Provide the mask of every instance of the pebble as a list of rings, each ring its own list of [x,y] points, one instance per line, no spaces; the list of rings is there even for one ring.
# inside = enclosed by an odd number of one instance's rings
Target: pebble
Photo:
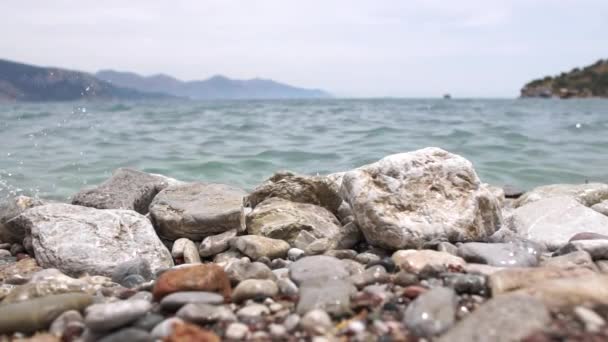
[[[301,258],[305,256],[305,251],[301,249],[297,248],[290,248],[288,251],[287,256],[288,260],[292,261],[296,261]]]
[[[194,242],[190,241],[190,243],[186,244],[183,251],[183,259],[185,264],[200,264],[201,260],[198,249]]]
[[[453,255],[457,255],[458,247],[457,247],[451,243],[444,241],[442,241],[438,243],[436,247],[437,251],[442,252],[448,253]]]
[[[417,297],[407,308],[404,315],[404,323],[412,332],[418,336],[425,337],[435,336],[444,332],[454,324],[456,315],[456,307],[458,299],[453,289],[442,287],[437,287],[426,292]]]
[[[86,310],[85,323],[88,328],[95,332],[102,332],[112,330],[130,323],[145,315],[152,307],[151,302],[144,300],[130,300],[99,304],[90,305]]]
[[[353,259],[357,256],[357,252],[355,250],[349,249],[340,249],[338,250],[329,250],[323,253],[325,255],[334,257],[340,259]]]
[[[418,273],[427,267],[431,267],[439,269],[456,268],[462,268],[466,263],[462,258],[452,255],[448,253],[431,250],[398,250],[391,257],[395,264],[402,270]]]
[[[213,342],[221,342],[220,338],[214,332],[207,330],[203,329],[196,325],[184,322],[180,324],[175,324],[173,330],[170,335],[163,339],[164,342],[179,342],[190,341]]]
[[[238,303],[250,299],[262,298],[269,297],[273,297],[277,295],[279,291],[277,284],[271,280],[248,279],[239,283],[234,290],[232,297],[233,301]]]
[[[460,294],[464,293],[471,294],[476,294],[487,295],[489,291],[487,284],[487,277],[483,275],[472,274],[454,273],[447,273],[442,275],[445,286],[449,287],[453,289]]]
[[[277,269],[283,268],[287,268],[292,262],[293,261],[282,259],[283,258],[278,258],[273,260],[272,260],[269,267],[274,270]]]
[[[538,265],[540,257],[542,253],[542,249],[535,244],[522,242],[508,243],[491,243],[471,242],[463,244],[458,247],[458,255],[463,258],[468,262],[486,264],[493,266],[506,267],[533,267]]]
[[[593,205],[590,208],[604,215],[608,216],[608,200],[605,200],[601,202]]]
[[[237,229],[232,229],[223,233],[206,237],[199,246],[199,255],[202,257],[209,257],[220,253],[226,251],[229,247],[229,241],[237,235]]]
[[[549,258],[541,262],[541,266],[545,267],[570,268],[586,268],[597,272],[597,266],[595,265],[591,256],[588,252],[582,250],[572,252],[562,255]]]
[[[570,253],[577,251],[584,251],[588,253],[593,260],[603,260],[608,259],[608,239],[590,239],[586,240],[577,240],[571,241],[554,253],[557,255],[562,255]]]
[[[323,279],[318,278],[302,282],[299,289],[299,298],[296,310],[298,314],[305,314],[310,311],[316,309],[321,309],[335,315],[345,314],[350,312],[350,298],[357,290],[349,279]]]
[[[285,327],[288,332],[291,332],[297,328],[300,322],[301,318],[298,314],[289,314],[285,319],[283,322],[283,326]]]
[[[138,328],[146,331],[150,331],[161,322],[164,320],[164,316],[157,313],[149,312],[132,323],[132,327]]]
[[[125,341],[134,342],[147,342],[152,341],[152,337],[148,331],[130,327],[116,331],[100,339],[99,342],[121,342]]]
[[[585,329],[590,332],[596,332],[600,331],[602,327],[606,325],[606,321],[599,315],[594,311],[588,308],[581,306],[577,306],[574,310],[576,317],[585,325]]]
[[[383,258],[376,254],[369,252],[362,252],[364,253],[357,254],[354,259],[360,263],[366,265],[370,263],[375,262],[382,260],[382,259]]]
[[[357,288],[362,288],[368,285],[379,283],[380,284],[389,282],[391,279],[390,275],[386,272],[385,268],[381,266],[374,266],[367,269],[362,273],[351,276],[351,280]]]
[[[394,284],[397,285],[404,287],[417,284],[419,283],[419,279],[417,275],[409,272],[407,271],[400,271],[395,275],[394,280]]]
[[[117,283],[129,288],[134,287],[142,283],[153,279],[154,275],[152,273],[150,265],[144,258],[136,258],[129,261],[118,264],[113,271],[111,278],[113,282]]]
[[[286,257],[290,246],[286,241],[264,237],[257,235],[245,235],[236,237],[230,240],[230,245],[249,257],[254,260],[258,259],[265,256],[271,259]]]
[[[185,323],[182,319],[176,317],[172,317],[164,320],[159,323],[152,329],[151,334],[154,339],[158,339],[162,340],[172,334],[174,326]]]
[[[84,330],[84,319],[79,311],[74,310],[70,310],[64,312],[55,319],[52,323],[49,328],[50,333],[57,336],[61,336],[68,326],[69,325],[74,325],[78,324]]]
[[[236,315],[227,307],[222,305],[200,304],[185,304],[176,314],[176,316],[187,321],[199,324],[204,324],[213,323],[219,321],[231,322],[237,320]]]
[[[171,269],[161,274],[156,281],[153,292],[155,300],[158,300],[171,293],[183,291],[202,291],[217,292],[223,295],[225,299],[229,299],[231,295],[231,286],[230,281],[224,269],[217,265],[213,264],[202,264],[198,265]]]
[[[279,288],[279,292],[283,295],[289,297],[297,297],[299,293],[299,289],[297,285],[292,281],[288,278],[280,278],[277,282],[277,284]]]
[[[190,303],[196,303],[217,305],[224,303],[224,297],[219,294],[211,292],[197,291],[186,291],[182,292],[176,292],[168,295],[163,298],[160,303],[160,306],[162,310],[170,312],[174,312],[183,306]]]
[[[315,256],[308,256],[300,259],[293,263],[289,267],[290,277],[297,285],[304,281],[314,279],[336,279],[347,278],[350,274],[345,268],[345,262],[339,259],[333,257],[321,255]]]
[[[249,333],[249,327],[243,323],[235,322],[229,325],[226,329],[225,337],[228,339],[235,340],[245,340],[247,336]]]
[[[551,279],[562,278],[577,277],[589,275],[593,275],[595,273],[589,269],[583,268],[565,269],[545,267],[538,267],[534,268],[508,268],[491,274],[487,280],[493,296],[503,293],[523,288],[529,287],[543,281]]]
[[[244,280],[251,279],[268,279],[272,280],[276,279],[276,277],[270,268],[262,263],[258,262],[241,261],[237,261],[226,267],[226,273],[230,280],[233,284],[237,284]]]
[[[12,256],[11,252],[7,250],[1,249],[0,250],[0,258],[7,258]]]
[[[269,325],[268,329],[271,337],[275,339],[281,339],[286,337],[287,333],[287,329],[282,325],[274,323]]]
[[[312,335],[322,335],[329,331],[332,326],[332,322],[330,317],[327,312],[322,310],[316,309],[311,311],[310,311],[303,316],[299,324],[302,329]]]
[[[270,309],[266,306],[261,304],[257,304],[253,303],[246,306],[242,308],[237,311],[237,316],[241,319],[247,319],[258,318],[270,314]]]

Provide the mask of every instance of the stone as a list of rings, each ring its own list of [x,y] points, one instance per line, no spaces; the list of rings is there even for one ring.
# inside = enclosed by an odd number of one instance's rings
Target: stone
[[[186,239],[185,240],[187,241],[185,241],[183,246],[181,255],[184,261],[184,263],[189,264],[199,264],[201,263],[201,259],[199,253],[199,251],[195,243],[190,240]],[[179,238],[176,242],[180,240],[183,240]]]
[[[494,186],[483,182],[482,186],[484,187],[492,193],[496,199],[500,208],[504,207],[506,199],[506,195],[504,190],[502,187]]]
[[[583,250],[568,253],[560,256],[556,256],[545,260],[541,262],[541,266],[546,267],[552,267],[569,269],[572,268],[585,268],[589,269],[593,271],[597,271],[597,267],[594,263],[589,253]]]
[[[95,332],[100,332],[109,331],[126,325],[145,315],[152,307],[151,302],[144,300],[129,300],[127,301],[119,301],[115,302],[90,305],[86,310],[85,323],[88,328]]]
[[[528,294],[537,298],[543,302],[548,308],[557,309],[570,308],[577,305],[586,304],[597,304],[608,305],[608,275],[592,274],[588,275],[576,276],[565,278],[557,278],[540,281],[518,291],[515,293],[521,293]]]
[[[304,314],[312,310],[321,309],[333,315],[340,315],[350,313],[350,296],[356,293],[356,288],[349,279],[316,278],[304,281],[300,284],[299,291],[299,298],[296,310],[298,314]]]
[[[329,331],[332,326],[332,322],[330,317],[327,312],[317,309],[310,311],[305,315],[304,315],[300,321],[300,326],[303,330],[312,335],[322,335]]]
[[[431,250],[398,250],[393,254],[391,258],[396,265],[402,270],[418,273],[428,266],[436,268],[462,268],[467,263],[461,258],[448,253]]]
[[[575,316],[585,325],[585,329],[590,332],[599,332],[602,327],[606,325],[606,321],[599,315],[594,311],[590,309],[583,306],[579,306],[574,309]]]
[[[468,262],[487,264],[492,266],[507,267],[533,267],[538,265],[542,250],[531,243],[490,243],[473,242],[461,244],[458,248],[458,255]]]
[[[608,199],[608,184],[596,183],[589,183],[587,184],[558,184],[542,186],[536,188],[524,194],[514,202],[514,207],[518,208],[537,201],[549,198],[567,196],[577,201],[584,206],[588,207]]]
[[[556,255],[562,255],[578,251],[584,251],[588,253],[593,260],[603,260],[608,259],[608,239],[592,239],[588,240],[572,240],[555,252]]]
[[[273,297],[277,295],[279,291],[277,284],[271,280],[248,279],[239,283],[234,290],[232,300],[238,303],[250,299],[270,297]]]
[[[164,320],[159,323],[152,329],[151,333],[152,337],[156,340],[162,340],[167,337],[171,335],[173,331],[175,326],[185,322],[181,319],[176,317],[172,317]]]
[[[161,309],[165,311],[171,312],[175,312],[183,306],[187,304],[211,304],[216,305],[224,303],[224,297],[219,294],[211,292],[197,291],[185,291],[183,292],[175,292],[168,295],[163,298],[160,302]]]
[[[458,299],[454,290],[443,287],[437,287],[426,292],[417,297],[413,302],[408,305],[404,315],[404,323],[415,335],[423,337],[429,337],[441,334],[451,327],[454,324],[456,315],[456,307]]]
[[[437,244],[436,248],[438,252],[443,252],[448,253],[453,255],[457,255],[458,247],[448,242],[442,241]]]
[[[273,339],[284,339],[287,335],[287,329],[282,325],[272,323],[274,324],[270,324],[268,328],[270,335]]]
[[[0,264],[0,283],[12,283],[15,279],[19,279],[19,282],[22,283],[27,282],[33,274],[41,270],[42,269],[37,263],[35,259],[31,258],[26,258],[13,263],[4,264]]]
[[[277,281],[277,284],[279,288],[279,292],[284,296],[293,298],[297,297],[299,293],[299,289],[297,285],[292,281],[288,278],[282,278]]]
[[[235,322],[229,325],[226,330],[225,337],[226,338],[232,340],[238,340],[236,341],[244,340],[246,339],[248,334],[249,334],[249,327],[243,323]]]
[[[442,276],[445,286],[452,288],[456,293],[461,294],[465,293],[470,294],[486,295],[489,293],[489,289],[487,285],[487,277],[483,275],[475,274],[451,273],[445,273],[447,274],[442,274]]]
[[[244,200],[244,205],[254,209],[261,203],[270,198],[277,198],[286,200],[291,202],[311,204],[322,207],[337,215],[339,208],[343,201],[338,192],[338,188],[334,187],[331,180],[323,176],[308,176],[298,175],[288,172],[280,172],[275,174],[266,181],[254,189]]]
[[[232,263],[225,268],[227,274],[232,284],[237,284],[247,279],[269,279],[273,280],[277,278],[276,277],[270,268],[264,264],[259,262],[237,261]]]
[[[272,259],[285,257],[290,247],[289,243],[282,240],[275,239],[254,235],[247,235],[243,236],[239,236],[234,238],[230,241],[230,245],[234,248],[238,249],[240,252],[254,260],[256,260],[265,257]]]
[[[584,206],[572,198],[563,196],[561,197],[551,197],[543,199],[524,205],[513,211],[509,224],[513,230],[525,238],[537,243],[544,244],[548,249],[553,250],[560,248],[568,243],[569,239],[577,233],[584,232],[589,232],[601,234],[608,234],[608,217]]]
[[[462,341],[473,342],[483,342],[487,341],[500,342],[518,342],[535,331],[545,329],[551,320],[550,314],[542,302],[532,297],[523,295],[506,295],[493,298],[483,304],[470,314],[461,320],[444,334],[436,340],[440,342]]]
[[[237,235],[237,229],[232,229],[223,233],[206,237],[201,243],[199,247],[199,255],[202,257],[209,257],[220,253],[226,251],[229,247],[229,241]]]
[[[17,197],[10,198],[0,202],[0,241],[7,243],[21,243],[26,236],[25,231],[22,227],[9,224],[9,221],[15,218],[28,209],[45,204],[46,203],[38,199],[25,196],[15,196]]]
[[[154,279],[154,275],[152,272],[149,262],[145,259],[138,257],[134,258],[134,259],[118,264],[114,270],[111,277],[113,282],[117,283],[129,288],[133,287],[147,281]],[[142,278],[133,278],[133,276],[138,276]],[[140,283],[139,280],[143,280]]]
[[[270,310],[267,306],[260,304],[253,303],[243,307],[237,311],[237,316],[240,319],[256,319],[270,314]]]
[[[438,148],[427,148],[417,151],[392,155],[378,161],[346,173],[342,179],[341,195],[352,207],[357,223],[366,239],[371,244],[393,250],[411,247],[417,248],[432,240],[444,240],[453,242],[472,241],[484,239],[496,231],[502,224],[501,210],[495,197],[488,189],[482,186],[470,162],[460,156],[452,154]]]
[[[362,273],[354,275],[350,278],[352,282],[356,287],[360,289],[368,285],[386,283],[391,281],[391,277],[386,271],[384,267],[377,265],[367,269]]]
[[[305,256],[305,251],[301,249],[297,248],[291,248],[288,250],[287,257],[288,259],[292,261],[295,261]]]
[[[164,317],[157,313],[149,312],[138,319],[131,324],[132,327],[144,330],[146,331],[150,331],[161,322],[164,320]]]
[[[330,250],[336,246],[336,243],[332,240],[328,238],[319,238],[307,244],[304,248],[307,255],[313,255],[322,254],[327,251]]]
[[[379,261],[383,258],[382,257],[376,254],[369,252],[362,252],[364,253],[359,253],[355,258],[355,260],[363,264],[370,264],[370,263]]]
[[[509,268],[493,273],[489,275],[488,282],[492,295],[495,296],[507,292],[529,287],[548,279],[566,278],[586,276],[595,274],[594,272],[584,268],[562,269],[564,268],[536,268]]]
[[[466,273],[475,274],[479,274],[488,276],[497,272],[505,269],[505,267],[500,267],[487,265],[485,264],[468,263],[464,266],[464,270]]]
[[[237,320],[236,316],[231,309],[225,306],[199,303],[191,303],[183,306],[176,314],[176,316],[186,321],[187,321],[199,324],[206,324],[218,322],[232,322]]]
[[[349,273],[345,268],[345,264],[343,260],[328,256],[319,255],[317,256],[309,256],[298,260],[289,266],[289,271],[290,277],[297,285],[307,280],[320,279],[343,279],[349,277]]]
[[[174,328],[170,335],[163,339],[164,342],[187,342],[191,341],[208,342],[219,342],[222,340],[214,332],[207,330],[201,328],[196,325],[190,324],[185,322],[180,324],[174,324]]]
[[[135,328],[125,328],[112,333],[107,335],[99,340],[99,342],[120,342],[124,341],[135,342],[149,342],[153,340],[152,337],[148,331],[143,330]]]
[[[608,199],[593,205],[590,208],[601,214],[608,216]]]
[[[221,267],[214,264],[202,264],[187,267],[171,269],[161,274],[156,281],[153,289],[154,299],[159,300],[171,293],[183,291],[202,291],[217,292],[223,295],[226,300],[229,300],[231,293],[231,288],[230,281],[225,271]]]
[[[290,314],[284,319],[283,324],[289,333],[290,332],[291,332],[297,328],[301,320],[300,315],[296,314]]]
[[[0,258],[4,258],[11,257],[12,255],[10,251],[6,250],[0,250]]]
[[[28,333],[32,333],[38,330],[47,329],[52,322],[62,313],[71,310],[80,311],[92,303],[93,299],[90,295],[75,293],[69,293],[67,294],[51,295],[22,302],[5,304],[0,305],[0,335],[5,334],[11,334],[15,332]]]
[[[84,328],[84,320],[80,312],[75,310],[70,310],[64,312],[55,319],[51,324],[49,328],[50,333],[56,336],[62,336],[63,332],[67,329],[69,325],[78,325]]]
[[[101,210],[79,206],[58,203],[40,206],[29,209],[11,221],[31,234],[33,246],[38,264],[45,268],[57,268],[69,275],[76,276],[86,273],[96,275],[111,276],[118,264],[140,257],[148,261],[153,272],[173,265],[170,253],[157,236],[151,224],[144,216],[129,210]]]
[[[236,260],[239,260],[245,257],[241,252],[235,249],[229,249],[228,251],[222,252],[214,256],[213,262],[224,267],[228,266],[230,263]]]
[[[153,199],[159,192],[170,184],[178,181],[159,175],[154,175],[131,169],[125,168],[120,168],[115,170],[110,178],[95,188],[82,190],[72,197],[72,204],[100,209],[118,209],[133,210],[141,214],[148,214],[148,208]]]
[[[419,283],[419,279],[417,275],[406,271],[400,271],[395,275],[394,280],[394,284],[400,286],[405,287],[418,284]]]
[[[221,184],[189,183],[166,187],[156,196],[149,207],[151,219],[160,237],[169,240],[175,240],[181,238],[187,238],[194,241],[200,241],[209,236],[225,232],[232,229],[238,229],[240,225],[240,215],[243,196],[247,194],[243,189]]]
[[[505,197],[511,199],[516,199],[522,196],[525,192],[519,188],[515,187],[517,186],[509,185],[508,184],[503,186],[503,189]]]
[[[246,217],[246,222],[247,232],[252,235],[259,235],[270,238],[287,241],[291,246],[304,249],[312,242],[317,239],[326,238],[330,239],[336,247],[339,243],[341,225],[333,213],[322,207],[305,203],[298,203],[278,198],[269,198],[256,206]]]

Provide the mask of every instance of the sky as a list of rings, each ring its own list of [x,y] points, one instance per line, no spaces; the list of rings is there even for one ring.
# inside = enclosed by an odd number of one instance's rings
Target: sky
[[[136,72],[145,75],[164,73],[186,80],[204,79],[217,74],[239,79],[268,78],[298,86],[324,89],[339,97],[437,97],[449,92],[455,97],[517,97],[522,85],[533,79],[590,64],[601,58],[608,58],[608,0],[292,0],[127,0],[82,1],[70,0],[2,0],[0,7],[0,58],[47,66],[55,66],[91,72],[106,69]]]

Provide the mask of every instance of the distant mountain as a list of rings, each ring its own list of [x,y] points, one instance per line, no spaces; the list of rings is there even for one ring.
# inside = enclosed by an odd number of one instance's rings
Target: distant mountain
[[[93,75],[87,73],[51,67],[41,67],[0,59],[0,101],[67,101],[87,99],[134,99],[165,98],[169,96],[162,94],[153,94],[143,93],[137,90],[123,88],[97,78]]]
[[[547,76],[544,78],[535,80],[530,82],[523,87],[521,91],[521,97],[546,97],[544,98],[554,97],[567,98],[608,97],[608,59],[604,60],[600,60],[593,64],[585,67],[582,69],[576,68],[568,72],[564,72],[557,76]]]
[[[96,76],[115,85],[131,88],[146,92],[159,92],[194,99],[274,99],[297,98],[325,98],[331,95],[321,90],[300,88],[264,79],[236,80],[221,76],[215,76],[206,80],[196,81],[182,81],[167,75],[142,76],[134,73],[109,70],[103,70],[98,72]]]

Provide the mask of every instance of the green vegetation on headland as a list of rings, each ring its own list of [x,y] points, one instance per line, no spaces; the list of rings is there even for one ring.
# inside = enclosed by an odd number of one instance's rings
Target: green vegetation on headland
[[[608,59],[604,60],[599,59],[596,63],[581,69],[577,67],[569,72],[564,72],[557,76],[552,77],[548,76],[544,78],[531,81],[522,88],[521,93],[521,97],[536,97],[549,98],[553,97],[566,98],[581,98],[600,97],[604,98],[608,97]]]

